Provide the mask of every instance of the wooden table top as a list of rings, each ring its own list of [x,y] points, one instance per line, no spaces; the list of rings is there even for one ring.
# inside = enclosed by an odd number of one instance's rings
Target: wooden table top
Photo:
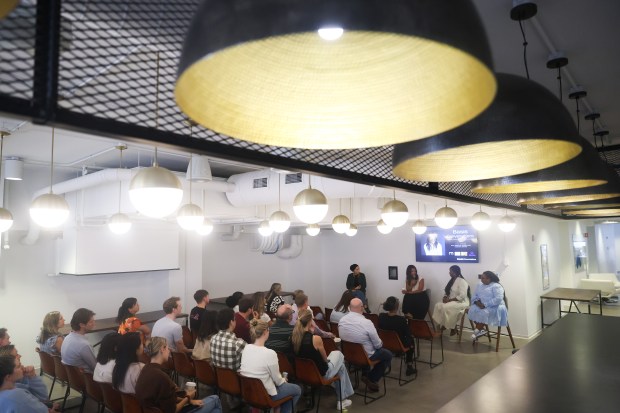
[[[546,413],[553,412],[572,413],[595,412],[615,412],[620,404],[620,354],[617,350],[617,344],[620,340],[620,317],[594,316],[572,313],[559,320],[552,326],[544,330],[541,335],[525,346],[440,409],[438,413],[484,412],[489,411],[507,413]]]
[[[550,299],[566,300],[583,301],[591,301],[599,296],[600,292],[599,290],[584,289],[566,288],[557,288],[549,292],[540,296],[541,298]]]
[[[116,317],[100,319],[97,319],[95,315],[95,328],[88,333],[91,333],[112,330],[117,332],[119,325],[116,321]],[[155,322],[164,316],[165,312],[162,310],[156,310],[158,311],[142,312],[135,315],[140,319],[143,324],[146,324]],[[64,334],[68,334],[71,330],[70,325],[66,324],[60,331]],[[184,318],[187,320],[189,314],[182,313],[176,318]]]

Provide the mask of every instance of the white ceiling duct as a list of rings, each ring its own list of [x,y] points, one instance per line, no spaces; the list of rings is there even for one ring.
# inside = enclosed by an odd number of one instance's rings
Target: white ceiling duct
[[[301,235],[290,235],[290,245],[287,247],[279,250],[276,254],[279,258],[286,259],[290,259],[298,257],[301,253],[303,248],[302,240],[303,236]]]

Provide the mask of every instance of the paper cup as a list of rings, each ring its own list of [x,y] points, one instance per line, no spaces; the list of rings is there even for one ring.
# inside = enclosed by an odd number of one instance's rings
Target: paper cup
[[[189,381],[185,383],[185,388],[187,392],[190,392],[196,389],[196,383],[194,382]]]
[[[333,337],[335,338],[333,339],[335,343],[340,343],[341,341],[341,339],[337,337]]]

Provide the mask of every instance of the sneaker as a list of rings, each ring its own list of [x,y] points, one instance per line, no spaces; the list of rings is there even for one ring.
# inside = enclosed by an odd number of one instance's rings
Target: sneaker
[[[486,330],[482,329],[482,330],[475,329],[474,332],[471,337],[475,341],[480,337],[485,335],[486,334]]]
[[[411,365],[408,365],[406,371],[406,376],[410,376],[416,374],[417,374],[417,370]]]
[[[352,401],[350,399],[347,399],[337,402],[336,410],[343,410],[347,408],[352,405]]]

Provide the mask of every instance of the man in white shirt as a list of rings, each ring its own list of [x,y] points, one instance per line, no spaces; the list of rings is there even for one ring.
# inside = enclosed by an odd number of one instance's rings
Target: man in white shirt
[[[94,312],[85,308],[78,308],[73,315],[70,323],[72,330],[69,334],[63,341],[61,348],[61,360],[63,364],[80,367],[87,372],[93,373],[97,362],[93,351],[85,334],[93,329],[95,325]]]
[[[161,337],[167,339],[167,344],[171,351],[183,352],[191,354],[192,350],[186,347],[183,342],[181,325],[175,322],[178,315],[182,314],[182,306],[180,301],[180,297],[169,297],[163,304],[163,309],[166,314],[163,318],[159,319],[154,325],[151,334],[152,337]]]
[[[378,382],[383,376],[390,365],[391,367],[392,353],[382,347],[382,342],[372,322],[363,316],[363,303],[359,298],[355,298],[350,301],[349,312],[342,317],[338,324],[338,329],[340,338],[345,341],[362,344],[370,360],[375,361],[380,361],[369,371],[363,372],[362,380],[366,383],[368,391],[375,392],[379,389]]]

